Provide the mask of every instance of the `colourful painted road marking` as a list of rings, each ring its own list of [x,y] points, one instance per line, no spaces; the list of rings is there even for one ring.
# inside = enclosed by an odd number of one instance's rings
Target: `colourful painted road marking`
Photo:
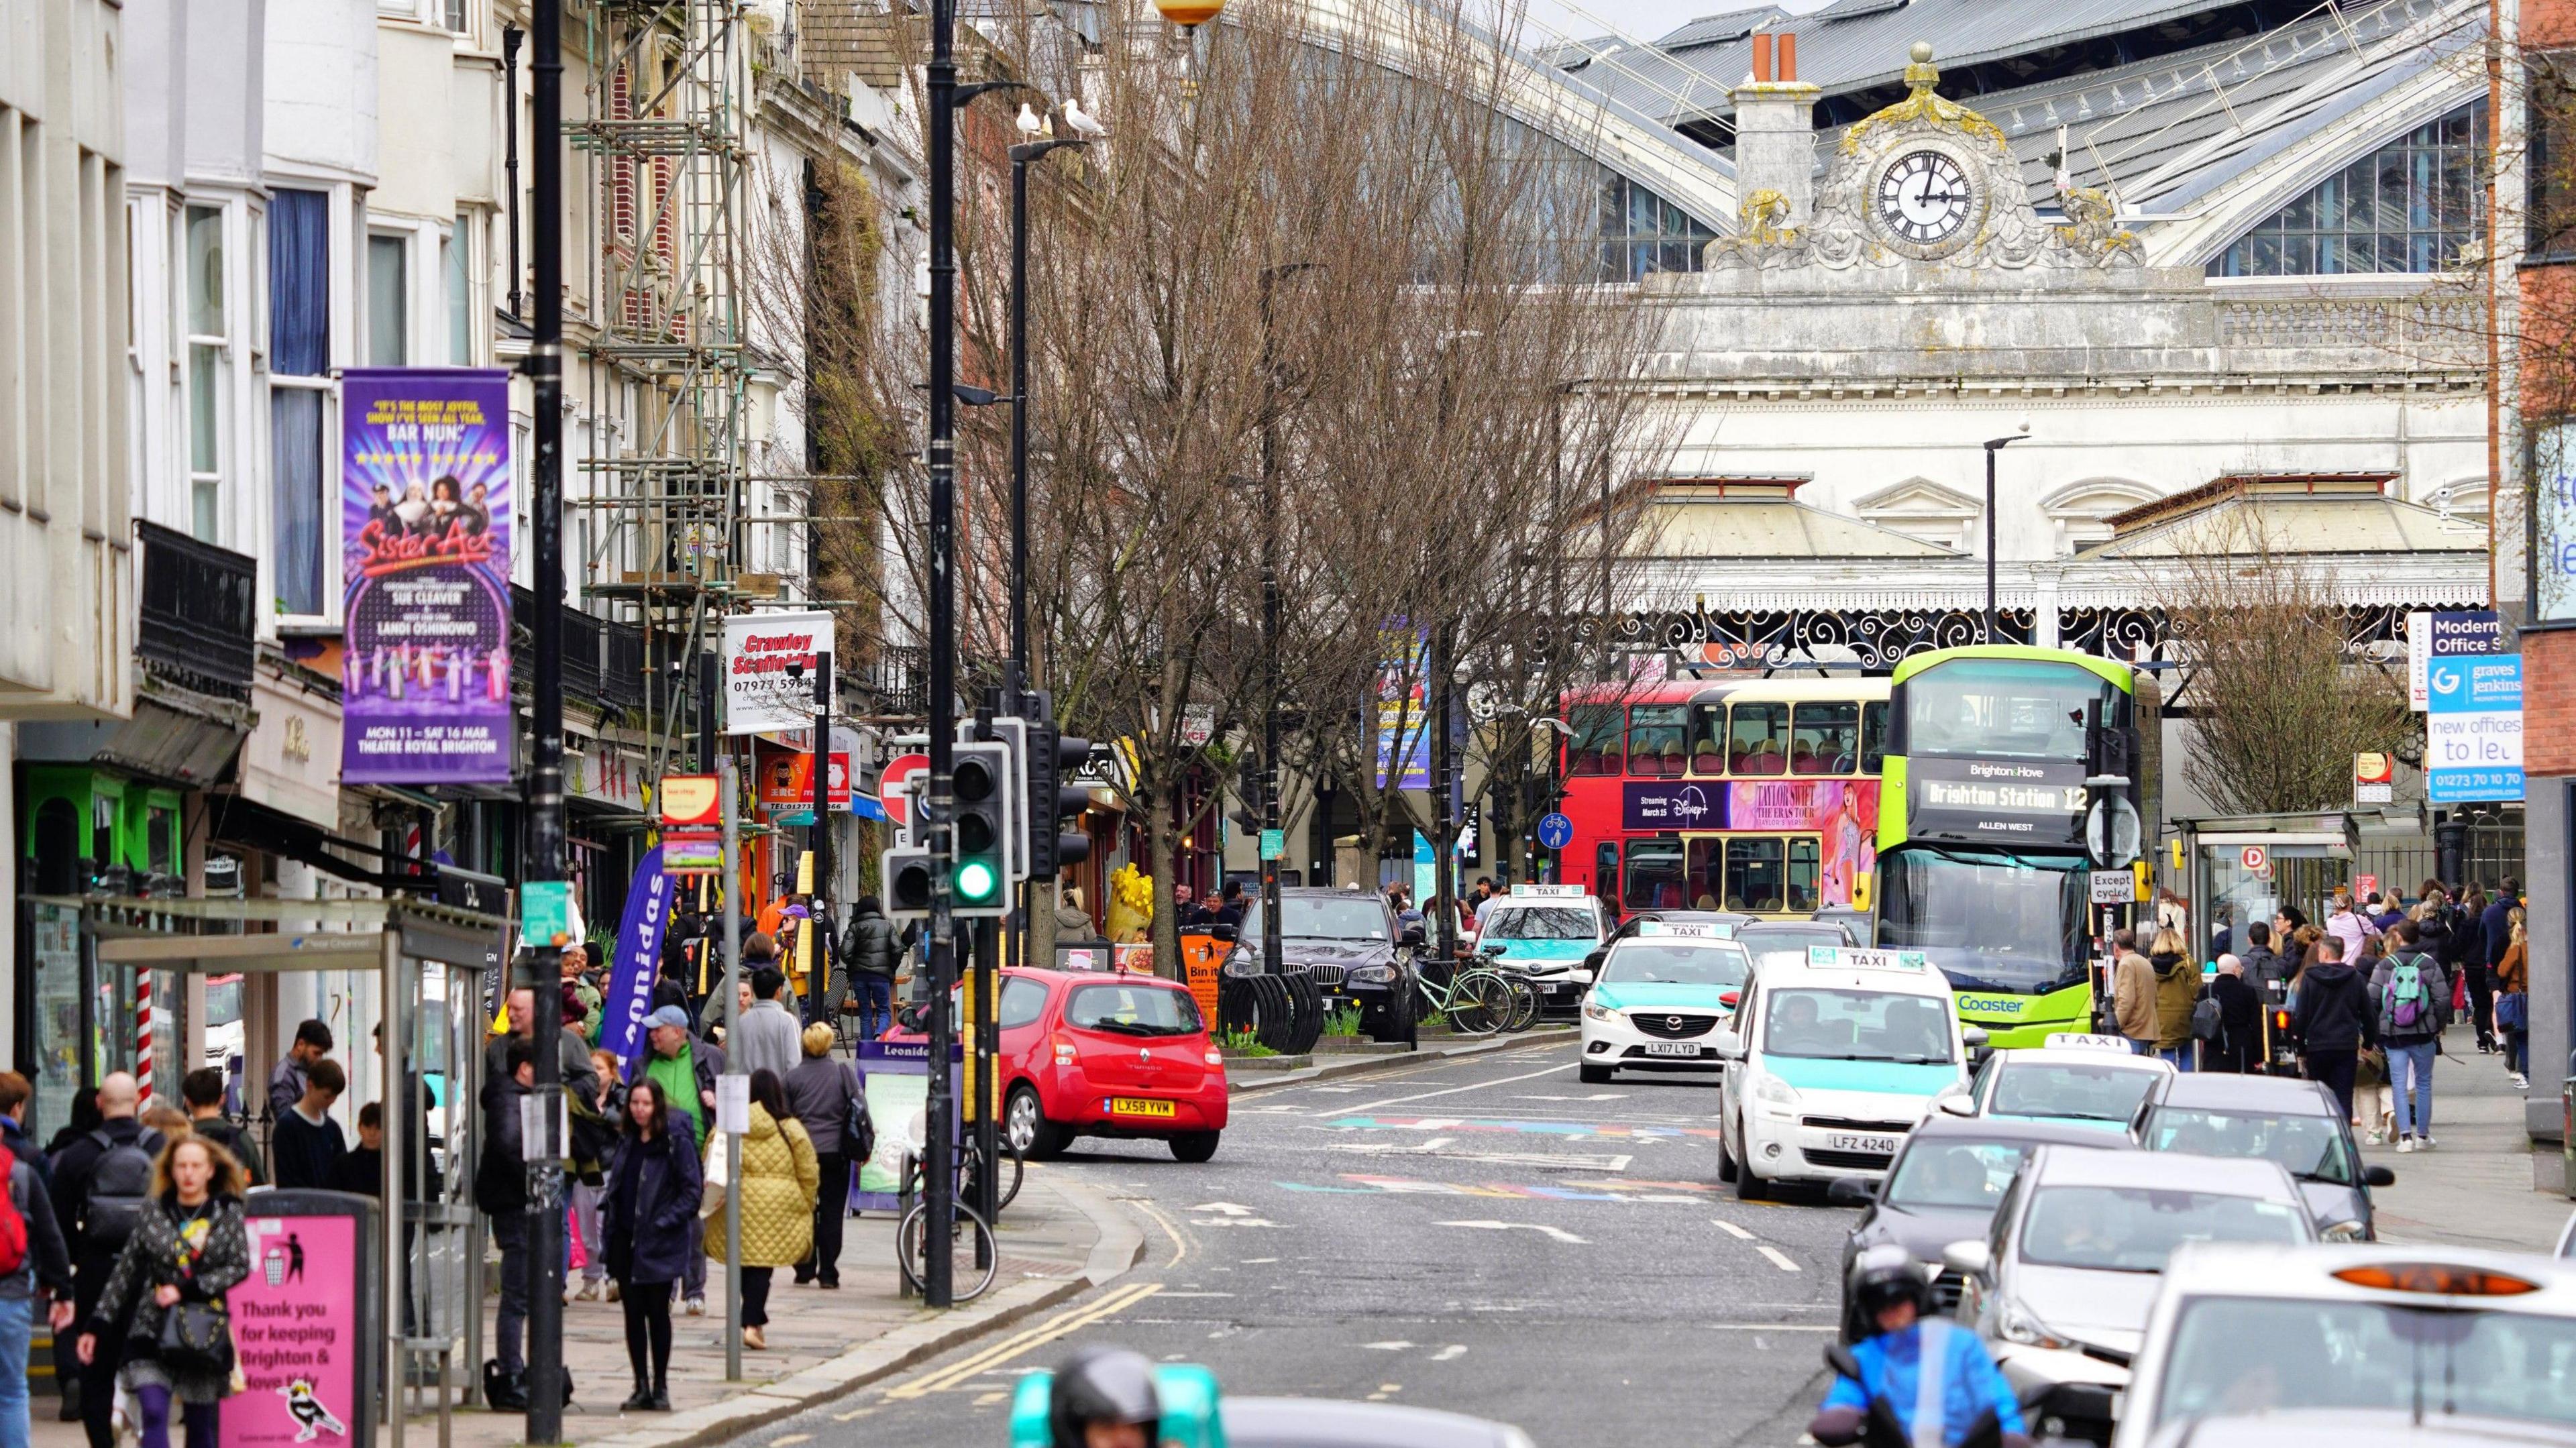
[[[1698,1203],[1698,1198],[1677,1193],[1707,1194],[1717,1189],[1702,1184],[1681,1182],[1582,1181],[1567,1183],[1459,1183],[1357,1173],[1338,1176],[1335,1185],[1281,1181],[1273,1183],[1284,1191],[1333,1194],[1404,1194],[1564,1201]]]

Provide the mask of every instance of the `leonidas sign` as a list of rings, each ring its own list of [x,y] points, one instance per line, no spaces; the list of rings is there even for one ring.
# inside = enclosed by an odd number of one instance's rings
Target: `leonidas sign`
[[[814,677],[818,656],[827,657],[833,653],[833,619],[828,612],[815,611],[727,616],[722,660],[726,710],[725,732],[737,735],[810,729],[814,719]]]

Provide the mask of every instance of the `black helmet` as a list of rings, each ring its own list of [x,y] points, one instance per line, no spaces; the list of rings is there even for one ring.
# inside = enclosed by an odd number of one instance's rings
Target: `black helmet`
[[[1148,1442],[1158,1441],[1160,1411],[1152,1363],[1140,1353],[1120,1348],[1098,1347],[1079,1351],[1055,1372],[1052,1384],[1049,1417],[1054,1448],[1083,1448],[1086,1426],[1095,1423],[1141,1424]]]
[[[1874,1328],[1878,1313],[1900,1302],[1913,1302],[1920,1311],[1925,1307],[1926,1284],[1920,1271],[1904,1249],[1889,1243],[1865,1250],[1853,1265],[1852,1296],[1864,1323]]]

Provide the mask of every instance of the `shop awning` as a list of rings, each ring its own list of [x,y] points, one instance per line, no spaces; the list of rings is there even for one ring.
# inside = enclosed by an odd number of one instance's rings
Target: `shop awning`
[[[303,819],[232,793],[210,793],[207,798],[211,841],[284,856],[344,880],[385,889],[420,888],[435,878],[421,862],[397,856],[390,871],[383,851],[376,847],[338,837]]]

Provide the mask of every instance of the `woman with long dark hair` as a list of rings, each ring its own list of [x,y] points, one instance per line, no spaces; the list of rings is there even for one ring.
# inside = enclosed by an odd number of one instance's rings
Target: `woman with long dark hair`
[[[186,1448],[216,1448],[219,1401],[230,1392],[233,1365],[225,1294],[250,1274],[250,1251],[243,1210],[241,1169],[231,1154],[192,1134],[180,1133],[164,1146],[154,1164],[151,1199],[129,1237],[75,1348],[83,1364],[95,1355],[98,1337],[121,1320],[130,1321],[119,1380],[141,1408],[141,1448],[168,1448],[170,1408],[174,1398],[186,1404]]]
[[[702,1173],[691,1117],[671,1110],[659,1082],[639,1077],[624,1094],[623,1139],[607,1182],[602,1211],[604,1251],[608,1271],[618,1285],[635,1388],[623,1409],[669,1411],[668,1370],[672,1344],[671,1303],[674,1289],[698,1247],[695,1231],[702,1192]]]
[[[810,1255],[814,1207],[820,1184],[819,1162],[809,1135],[789,1110],[781,1077],[766,1068],[750,1074],[750,1128],[740,1140],[740,1157],[730,1165],[740,1173],[742,1220],[741,1242],[743,1339],[746,1346],[765,1350],[766,1305],[774,1269],[793,1266]],[[722,1257],[726,1238],[726,1216],[721,1210],[707,1220],[705,1240],[709,1256]]]

